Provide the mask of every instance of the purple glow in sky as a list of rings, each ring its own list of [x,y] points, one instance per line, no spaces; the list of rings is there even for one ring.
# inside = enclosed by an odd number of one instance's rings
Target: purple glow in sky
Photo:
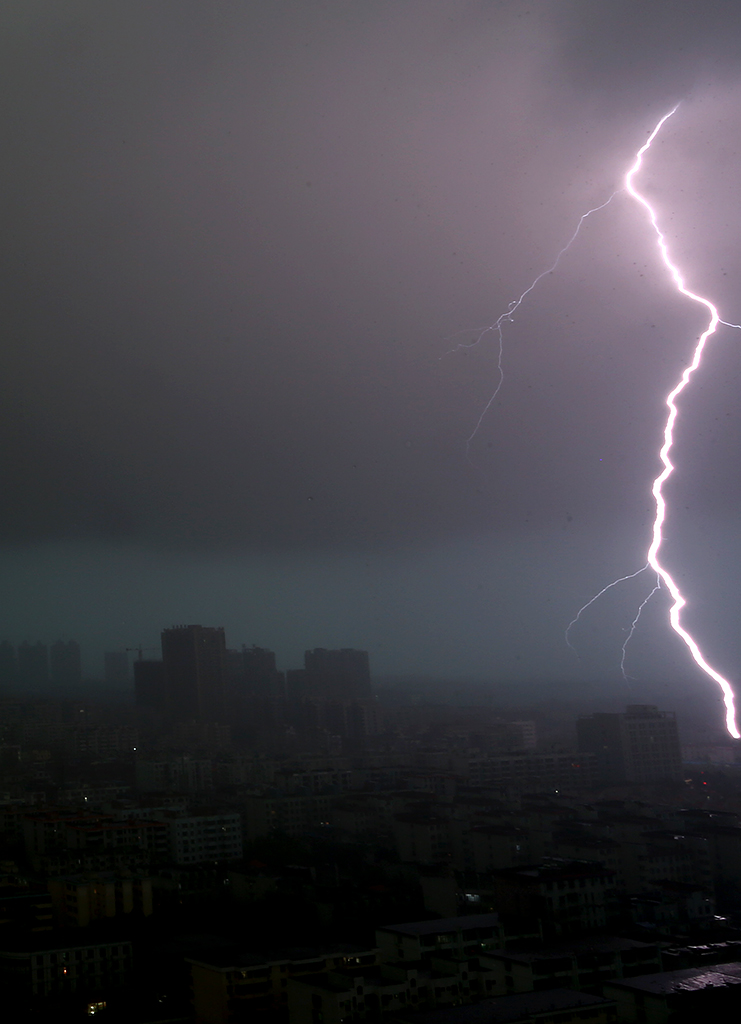
[[[726,2],[552,1],[393,0],[218,4],[28,0],[0,14],[0,121],[4,139],[2,272],[4,361],[1,379],[0,640],[77,638],[88,652],[156,644],[161,626],[179,621],[225,624],[231,642],[273,647],[285,668],[314,646],[366,648],[376,673],[477,679],[513,688],[528,682],[555,696],[566,683],[659,688],[667,699],[677,687],[717,690],[666,626],[661,598],[646,605],[630,647],[631,682],[623,683],[613,648],[644,596],[639,578],[611,590],[579,627],[579,662],[563,644],[563,624],[597,587],[629,567],[656,513],[645,483],[656,476],[656,449],[677,375],[677,339],[701,334],[705,307],[679,299],[638,202],[616,201],[586,222],[577,242],[507,324],[506,382],[468,445],[473,469],[460,452],[496,380],[496,341],[440,358],[470,324],[488,324],[557,254],[584,211],[600,206],[635,153],[637,125],[651,125],[680,98],[682,113],[665,124],[640,172],[641,194],[658,209],[673,259],[698,295],[709,295],[728,321],[740,321],[737,191],[741,129],[741,10]],[[682,404],[673,439],[682,464],[662,488],[669,508],[660,559],[690,601],[682,623],[729,679],[741,662],[737,586],[741,565],[741,480],[729,470],[741,445],[739,345],[718,331]]]

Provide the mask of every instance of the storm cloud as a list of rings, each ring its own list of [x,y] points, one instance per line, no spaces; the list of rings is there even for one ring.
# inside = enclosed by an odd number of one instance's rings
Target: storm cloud
[[[469,346],[554,258],[582,214],[618,189],[632,155],[667,107],[682,104],[656,145],[642,181],[665,210],[675,254],[733,322],[739,322],[738,206],[741,12],[728,3],[432,2],[36,3],[5,10],[0,56],[4,157],[2,480],[0,524],[9,566],[8,629],[32,631],[40,602],[16,584],[24,566],[37,581],[45,563],[69,578],[68,604],[88,608],[90,593],[78,567],[92,557],[113,568],[127,551],[171,580],[174,566],[260,563],[260,581],[245,567],[244,594],[280,578],[285,566],[344,565],[333,586],[357,612],[346,642],[387,650],[385,669],[409,669],[405,645],[419,649],[418,666],[563,677],[560,628],[599,584],[642,564],[664,395],[684,363],[703,316],[671,291],[640,213],[622,194],[586,223],[577,245],[523,306],[505,332],[504,385],[466,451],[466,444],[497,383],[497,348],[491,332]],[[697,587],[699,621],[730,666],[739,654],[726,636],[738,559],[739,339],[728,330],[718,337],[684,415],[668,555]],[[444,656],[421,651],[453,607],[482,610]],[[403,639],[385,615],[369,628],[368,593],[381,608],[398,605],[402,564],[412,623]],[[480,604],[469,552],[475,548],[502,601]],[[224,607],[204,600],[194,580],[189,619],[223,617]],[[655,675],[667,658],[658,618],[645,654]],[[584,673],[615,663],[599,629]],[[630,614],[632,595],[606,620],[612,630]],[[327,602],[325,636],[335,636],[336,607]],[[434,607],[422,608],[437,575],[442,590]],[[282,614],[292,622],[301,599],[286,597]],[[296,646],[325,642],[306,628]],[[274,636],[290,630],[276,607]],[[374,563],[372,586],[356,569]],[[466,572],[448,572],[459,550]],[[724,553],[718,568],[704,538]],[[237,604],[239,585],[224,587]]]

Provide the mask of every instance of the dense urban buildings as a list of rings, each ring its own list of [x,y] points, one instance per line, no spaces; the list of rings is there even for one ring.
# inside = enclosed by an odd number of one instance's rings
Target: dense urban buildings
[[[690,742],[687,752],[710,751],[716,759],[682,763],[676,716],[651,704],[570,717],[555,734],[551,712],[405,699],[373,684],[367,651],[307,649],[302,667],[280,671],[274,652],[257,645],[229,648],[222,628],[188,624],[162,630],[162,660],[137,649],[128,701],[121,691],[129,665],[126,651],[106,655],[107,699],[64,698],[61,678],[78,679],[79,648],[68,643],[0,647],[6,678],[16,680],[0,702],[0,978],[15,1019],[85,1020],[105,1013],[111,1022],[206,1024],[315,1024],[316,1020],[420,1024],[443,1012],[446,1020],[541,1021],[548,1014],[560,1024],[637,1022],[649,1001],[658,1022],[671,1013],[728,1013],[741,973],[741,758],[736,747]],[[39,682],[38,695],[19,695],[20,665]]]
[[[166,686],[164,664],[161,660],[146,660],[140,658],[133,663],[133,675],[135,702],[138,708],[148,708],[165,713],[170,709],[171,704]]]
[[[165,699],[172,712],[182,719],[199,718],[208,721],[222,721],[228,716],[227,699],[227,660],[224,628],[205,627],[198,625],[184,625],[162,630],[162,657],[164,672]]]
[[[284,675],[276,668],[276,654],[272,651],[254,645],[248,648],[244,645],[240,652],[228,652],[236,655],[236,671],[242,685],[244,694],[251,698],[274,699],[283,697]]]
[[[629,705],[623,714],[597,713],[577,721],[578,750],[594,754],[596,761],[596,768],[600,781],[606,784],[620,783],[625,781],[641,783],[662,780],[678,780],[681,776],[681,755],[675,715],[660,711],[652,705]]]

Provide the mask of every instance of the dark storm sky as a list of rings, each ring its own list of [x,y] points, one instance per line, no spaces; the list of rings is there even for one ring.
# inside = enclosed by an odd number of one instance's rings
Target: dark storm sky
[[[272,645],[284,666],[298,664],[305,646],[367,646],[376,671],[521,679],[614,678],[624,631],[648,581],[612,594],[579,627],[580,662],[562,644],[563,629],[578,607],[611,578],[640,567],[647,544],[663,397],[681,372],[703,319],[672,292],[641,213],[623,196],[588,222],[577,245],[529,299],[505,334],[505,384],[465,459],[465,442],[496,384],[493,343],[448,354],[501,312],[554,257],[584,211],[608,197],[659,116],[679,99],[682,105],[655,145],[640,181],[661,211],[690,286],[708,291],[730,321],[741,319],[738,180],[741,173],[741,10],[720,2],[351,2],[27,2],[3,7],[0,46],[4,200],[2,467],[3,634],[13,640],[78,636],[95,671],[102,648],[156,643],[160,627],[183,620],[227,625],[229,642]],[[666,556],[692,601],[688,617],[720,671],[739,674],[739,335],[726,328],[682,407]],[[665,625],[665,603],[649,608],[631,653],[633,674],[647,678],[697,678]]]

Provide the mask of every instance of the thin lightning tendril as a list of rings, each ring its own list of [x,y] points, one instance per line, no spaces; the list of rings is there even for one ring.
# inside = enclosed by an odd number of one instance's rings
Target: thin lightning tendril
[[[661,258],[679,292],[705,307],[710,315],[708,325],[697,341],[691,361],[665,400],[668,410],[659,457],[664,468],[653,482],[651,490],[655,502],[656,510],[646,565],[637,572],[613,582],[603,589],[581,608],[566,630],[566,639],[583,612],[610,588],[650,568],[657,574],[657,584],[640,605],[622,648],[621,668],[625,677],[625,660],[627,646],[633,636],[643,609],[663,583],[669,591],[673,602],[669,612],[670,624],[686,645],[696,663],[721,688],[726,712],[726,728],[732,737],[741,738],[735,719],[734,693],[730,683],[706,661],[696,641],[682,625],[680,615],[686,601],[674,579],[658,560],[662,541],[662,529],[666,514],[666,505],[662,490],[664,484],[674,470],[669,454],[673,444],[673,430],[678,414],[675,400],[687,386],[694,371],[699,367],[708,338],[714,334],[719,324],[741,329],[741,325],[729,323],[720,319],[718,311],[712,302],[688,289],[678,268],[671,260],[664,234],[659,227],[656,213],[650,203],[634,186],[633,179],[641,168],[644,155],[665,123],[677,110],[676,106],[661,118],[640,149],[625,179],[625,191],[645,209],[655,234]]]
[[[565,637],[567,645],[575,650],[569,639],[570,632],[585,611],[610,589],[651,569],[656,573],[656,584],[640,604],[622,647],[621,670],[626,680],[625,665],[627,647],[634,634],[643,610],[663,584],[669,592],[673,602],[669,612],[670,625],[684,642],[697,665],[720,686],[726,711],[726,727],[732,738],[741,738],[735,719],[734,693],[730,683],[706,661],[697,643],[681,623],[680,615],[686,601],[674,579],[661,564],[658,557],[662,542],[662,529],[666,514],[666,504],[662,492],[664,484],[675,469],[668,456],[673,445],[673,431],[678,412],[675,401],[688,384],[693,373],[699,367],[707,341],[716,331],[719,324],[741,330],[741,324],[734,324],[721,319],[717,309],[710,300],[688,289],[678,268],[670,258],[665,236],[659,227],[656,213],[649,202],[634,186],[633,179],[642,167],[643,158],[664,124],[678,110],[678,105],[661,118],[638,151],[633,164],[626,174],[624,186],[614,191],[605,202],[582,215],[570,239],[558,253],[552,265],[537,276],[523,293],[491,324],[481,330],[470,344],[459,343],[452,351],[476,347],[488,333],[495,332],[498,338],[498,382],[466,442],[466,454],[470,463],[470,447],[503,385],[503,332],[505,324],[512,322],[513,315],[541,280],[557,268],[562,258],[575,242],[586,219],[610,204],[618,193],[625,191],[645,209],[655,234],[661,258],[680,294],[705,307],[710,316],[708,325],[697,341],[691,361],[665,400],[668,411],[659,456],[663,469],[653,482],[651,490],[655,503],[656,510],[646,562],[641,568],[608,584],[581,607],[566,629]]]
[[[570,631],[578,622],[584,612],[593,604],[607,592],[621,583],[639,576],[650,568],[649,564],[647,561],[641,568],[634,572],[612,581],[604,587],[580,608],[573,620],[568,625],[565,632],[565,639],[567,644],[574,652],[578,656],[576,649],[571,643],[569,637]]]
[[[621,649],[621,657],[620,666],[623,677],[627,682],[629,678],[626,672],[625,664],[627,653],[627,647],[634,634],[639,622],[643,610],[657,591],[661,589],[661,577],[657,575],[655,584],[653,588],[640,604],[628,632]],[[649,568],[648,563],[645,568]]]
[[[461,342],[446,354],[476,347],[488,333],[495,332],[498,338],[498,355],[497,364],[498,380],[495,390],[484,407],[466,443],[466,456],[469,462],[474,465],[470,457],[470,446],[498,395],[504,383],[503,358],[504,346],[504,324],[513,322],[513,315],[542,279],[556,270],[562,258],[573,245],[580,233],[582,226],[589,216],[606,208],[623,188],[619,188],[612,193],[607,200],[598,206],[587,211],[581,216],[571,237],[558,253],[553,263],[538,275],[516,300],[512,300],[505,311],[492,323],[479,331],[474,341],[467,344]]]

